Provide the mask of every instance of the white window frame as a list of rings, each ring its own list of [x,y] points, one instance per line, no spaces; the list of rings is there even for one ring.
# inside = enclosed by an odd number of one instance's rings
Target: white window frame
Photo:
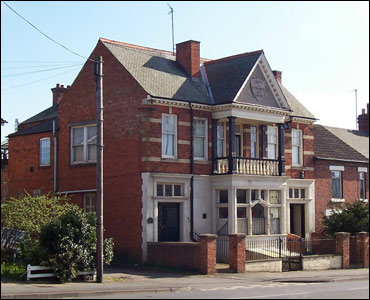
[[[95,210],[95,203],[94,205],[95,199],[95,194],[91,193],[88,193],[83,195],[83,211],[86,213],[90,212],[94,212]]]
[[[87,139],[87,132],[88,127],[97,127],[97,125],[95,124],[91,124],[89,125],[75,126],[71,127],[71,154],[70,161],[71,159],[71,164],[79,164],[92,163],[96,163],[98,159],[88,159],[88,145],[92,145],[94,144],[97,148],[97,139],[96,137],[96,142],[94,143],[89,143]],[[78,129],[79,128],[83,128],[83,160],[78,161],[74,161],[74,152],[73,135],[74,129]],[[97,151],[97,149],[96,148],[96,153]]]
[[[253,158],[258,158],[258,131],[257,126],[250,125],[250,157]],[[255,151],[254,155],[252,155],[252,149],[255,149]],[[254,133],[255,135],[255,141],[253,141]],[[255,132],[253,132],[252,128],[256,129],[255,130]]]
[[[162,146],[161,150],[162,154],[162,158],[169,158],[176,159],[177,157],[177,115],[173,114],[164,114],[163,112],[162,117],[162,140]],[[174,134],[173,143],[173,151],[174,155],[169,155],[163,154],[163,147],[164,139],[164,135],[169,135],[173,133],[168,133],[164,132],[164,130],[163,121],[164,117],[170,117],[175,119],[174,124],[175,124],[174,127],[175,125],[173,136]]]
[[[158,198],[184,198],[185,196],[184,183],[170,182],[163,181],[159,181],[155,183],[155,197]],[[166,185],[170,185],[171,187],[171,191],[172,195],[165,195],[165,187]],[[180,195],[175,196],[174,194],[174,186],[176,185],[180,186]],[[163,185],[163,194],[162,196],[158,195],[158,185]]]
[[[292,129],[291,134],[292,152],[292,166],[302,166],[303,157],[302,152],[302,130],[298,129]],[[298,160],[298,164],[293,161],[295,160],[294,153],[294,148],[298,148],[297,153],[295,153],[299,156],[295,158]],[[299,134],[299,143],[298,146],[295,142],[295,137],[294,139],[295,133],[298,134]]]
[[[48,137],[46,138],[42,138],[40,139],[39,148],[39,162],[40,166],[50,166],[51,160],[51,147],[50,138]],[[45,142],[48,141],[48,152],[44,152],[43,149],[44,151],[42,144],[43,146],[43,142]],[[47,160],[47,162],[45,164],[44,162],[46,158]],[[48,157],[43,157],[46,156]]]
[[[193,148],[195,144],[195,139],[196,137],[205,139],[204,140],[203,147],[204,147],[203,152],[204,150],[204,155],[203,157],[199,156],[195,156],[195,152],[193,149],[194,156],[194,160],[208,160],[208,119],[206,118],[202,118],[194,117],[194,120],[197,120],[204,121],[204,136],[196,136],[195,134],[195,130],[193,130],[194,134],[193,135]]]
[[[276,160],[277,158],[278,152],[277,154],[278,140],[277,127],[273,126],[268,126],[267,129],[267,145],[268,159],[271,159]],[[274,157],[271,156],[270,149],[270,145],[273,145],[274,149]],[[270,137],[274,137],[275,138],[275,142],[273,143],[269,142],[271,141]],[[274,131],[274,134],[272,134],[272,131]]]
[[[219,122],[217,125],[217,142],[216,140],[217,146],[217,157],[225,157],[226,155],[226,138],[225,140],[226,133],[226,126],[225,122]],[[221,128],[222,125],[222,137],[221,139],[219,136],[219,131],[220,133],[219,128]],[[222,141],[222,148],[219,147],[219,141]]]
[[[360,200],[365,200],[366,198],[366,173],[364,172],[359,172],[359,181],[360,189],[359,193],[360,197],[359,196]],[[361,189],[363,188],[364,197],[362,199],[361,196]],[[361,179],[361,174],[364,177],[362,178]]]
[[[343,195],[343,191],[342,178],[343,174],[341,173],[344,171],[338,170],[331,170],[331,179],[332,183],[331,188],[332,197],[331,201],[334,202],[344,202]],[[340,193],[341,197],[339,198],[337,198],[333,197],[333,191],[332,193],[333,185],[333,174],[334,172],[338,172],[339,176],[340,177],[335,179],[338,180],[339,178],[340,188]]]

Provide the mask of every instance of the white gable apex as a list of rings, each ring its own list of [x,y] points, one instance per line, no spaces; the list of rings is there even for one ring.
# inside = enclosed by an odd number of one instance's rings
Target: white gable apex
[[[257,61],[240,89],[233,100],[233,102],[244,103],[266,106],[285,109],[290,109],[286,99],[282,92],[280,87],[263,53],[262,53]]]

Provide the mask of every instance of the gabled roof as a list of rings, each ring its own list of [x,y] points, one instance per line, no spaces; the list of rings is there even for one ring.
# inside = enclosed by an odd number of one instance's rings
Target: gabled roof
[[[295,98],[283,85],[279,83],[279,85],[286,99],[291,110],[292,110],[291,115],[296,117],[300,117],[312,119],[315,119],[314,115]]]
[[[209,84],[211,88],[215,104],[220,104],[231,103],[247,78],[263,51],[259,51],[251,52],[207,62],[203,63],[206,71]]]
[[[21,124],[25,124],[42,121],[45,120],[56,118],[58,115],[58,105],[54,105],[50,107],[37,114],[30,118],[22,122]]]
[[[100,38],[101,41],[142,87],[150,96],[186,101],[190,101],[205,104],[211,104],[203,82],[200,80],[192,79],[176,61],[176,57],[169,52],[165,51],[147,48],[108,40]]]
[[[337,128],[315,124],[314,127],[314,154],[317,159],[336,160],[354,162],[360,162],[369,163],[369,135],[361,131]]]

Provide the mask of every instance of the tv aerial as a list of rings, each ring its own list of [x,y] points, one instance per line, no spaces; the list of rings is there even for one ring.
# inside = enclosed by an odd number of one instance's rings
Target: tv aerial
[[[172,22],[172,36],[173,52],[173,56],[175,53],[174,36],[174,29],[173,14],[174,10],[173,9],[169,4],[169,3],[166,4],[169,6],[170,10],[171,11],[167,14],[171,14]]]

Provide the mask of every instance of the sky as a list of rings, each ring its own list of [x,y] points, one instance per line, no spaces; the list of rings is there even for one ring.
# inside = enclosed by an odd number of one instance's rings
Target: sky
[[[369,2],[319,1],[308,2],[246,1],[83,1],[4,1],[24,19],[18,16],[1,1],[1,115],[8,123],[1,127],[1,142],[14,130],[15,118],[22,122],[52,105],[52,89],[57,84],[72,85],[82,66],[96,45],[100,37],[153,48],[172,51],[172,25],[169,5],[174,9],[174,44],[189,40],[199,40],[201,57],[215,59],[262,49],[272,70],[282,71],[282,84],[318,119],[316,123],[328,126],[352,129],[356,129],[356,114],[360,114],[369,101]]]

